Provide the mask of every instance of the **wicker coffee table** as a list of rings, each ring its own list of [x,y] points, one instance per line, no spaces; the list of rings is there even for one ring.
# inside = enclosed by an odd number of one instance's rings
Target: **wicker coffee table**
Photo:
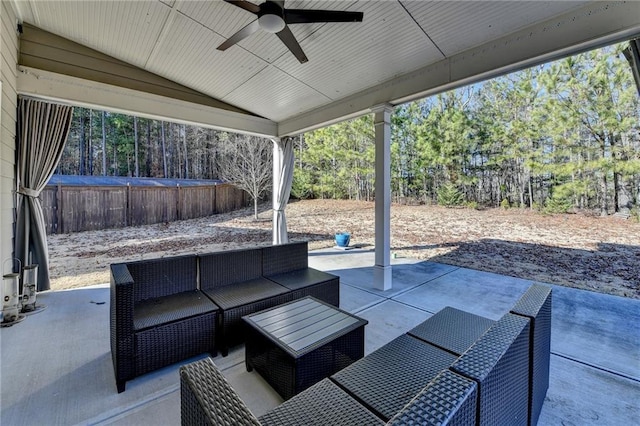
[[[284,399],[288,399],[306,388],[346,367],[364,356],[364,327],[367,321],[311,297],[307,297],[243,317],[244,321],[248,324],[245,349],[246,355],[246,366],[248,371],[257,370]]]

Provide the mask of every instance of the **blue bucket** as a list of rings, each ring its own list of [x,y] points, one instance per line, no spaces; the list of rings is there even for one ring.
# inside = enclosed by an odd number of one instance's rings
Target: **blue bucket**
[[[336,245],[339,247],[348,247],[350,240],[350,234],[348,233],[336,233],[335,236]]]

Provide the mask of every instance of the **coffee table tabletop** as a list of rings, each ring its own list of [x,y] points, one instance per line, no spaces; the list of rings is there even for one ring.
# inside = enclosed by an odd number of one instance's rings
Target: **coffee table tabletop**
[[[253,325],[255,329],[268,336],[285,351],[296,358],[335,338],[352,330],[367,324],[367,320],[362,319],[311,297],[308,297],[264,311],[243,317],[246,322]]]

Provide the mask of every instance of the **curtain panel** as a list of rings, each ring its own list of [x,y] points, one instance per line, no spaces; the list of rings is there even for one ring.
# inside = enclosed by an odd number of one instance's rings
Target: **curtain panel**
[[[282,139],[274,138],[273,162],[273,245],[288,243],[288,239],[287,226],[285,213],[285,209],[290,196],[293,177],[294,165],[293,140],[290,136]]]
[[[18,106],[17,153],[17,213],[15,237],[15,256],[21,260],[23,265],[38,264],[38,275],[37,290],[41,291],[50,289],[48,249],[44,216],[39,196],[59,163],[70,128],[73,114],[73,107],[20,97]]]

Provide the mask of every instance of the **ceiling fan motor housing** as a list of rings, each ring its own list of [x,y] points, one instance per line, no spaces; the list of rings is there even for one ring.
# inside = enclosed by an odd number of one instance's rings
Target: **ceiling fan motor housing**
[[[261,4],[258,14],[258,21],[261,28],[270,33],[279,33],[285,26],[284,13],[282,8],[278,4],[268,1]]]

